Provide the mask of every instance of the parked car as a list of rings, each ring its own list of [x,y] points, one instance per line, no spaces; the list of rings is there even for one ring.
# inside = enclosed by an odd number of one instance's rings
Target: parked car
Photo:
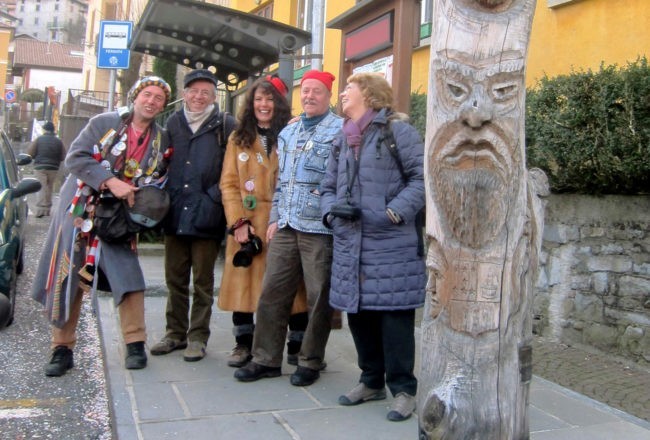
[[[8,137],[4,131],[0,129],[0,330],[13,322],[16,294],[16,283],[17,275],[23,272],[24,227],[27,221],[28,209],[26,195],[40,190],[41,186],[40,182],[33,178],[22,178],[18,166],[30,164],[33,158],[26,154],[20,154],[16,157]]]

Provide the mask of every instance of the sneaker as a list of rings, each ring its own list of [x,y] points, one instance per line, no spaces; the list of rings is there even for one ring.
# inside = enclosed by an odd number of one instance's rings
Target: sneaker
[[[237,344],[234,348],[230,354],[227,359],[227,365],[231,367],[236,367],[238,368],[244,366],[248,361],[252,359],[252,356],[249,348],[242,344]]]
[[[404,392],[401,392],[396,395],[392,404],[390,410],[387,415],[387,419],[391,421],[402,421],[406,420],[410,418],[416,407],[415,397],[408,394]]]
[[[313,384],[320,376],[320,370],[317,370],[302,366],[298,366],[295,372],[291,375],[290,380],[291,384],[295,386],[308,386]]]
[[[147,358],[146,353],[144,347],[144,341],[126,344],[127,354],[125,361],[125,369],[142,369],[146,367],[147,363]]]
[[[364,383],[360,383],[346,394],[339,397],[338,402],[340,405],[347,406],[357,405],[367,401],[382,400],[386,398],[386,393],[385,388],[379,389],[374,389],[367,387]]]
[[[74,366],[73,359],[73,351],[66,346],[60,345],[54,348],[49,363],[45,365],[45,375],[51,377],[58,377],[63,375]]]
[[[151,347],[150,351],[151,355],[157,356],[160,355],[164,355],[176,350],[183,349],[187,347],[187,341],[180,341],[167,337],[163,337],[160,341]]]
[[[256,381],[262,378],[268,378],[279,377],[281,374],[281,367],[269,367],[250,361],[249,363],[235,371],[234,376],[238,381],[247,382]]]
[[[183,354],[183,359],[188,362],[194,362],[199,361],[205,357],[206,351],[206,344],[202,342],[198,341],[190,341],[188,345]]]

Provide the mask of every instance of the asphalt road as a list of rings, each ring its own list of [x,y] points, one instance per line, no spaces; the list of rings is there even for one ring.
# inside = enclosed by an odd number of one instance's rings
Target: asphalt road
[[[0,437],[4,440],[43,439],[111,439],[109,408],[103,361],[97,326],[89,301],[85,301],[78,332],[78,340],[74,355],[75,367],[70,373],[58,378],[49,378],[44,375],[43,367],[49,358],[50,350],[49,325],[42,313],[41,305],[31,299],[30,294],[32,280],[47,231],[49,217],[38,219],[30,215],[27,226],[27,239],[25,251],[25,269],[18,279],[18,294],[14,324],[0,331]]]

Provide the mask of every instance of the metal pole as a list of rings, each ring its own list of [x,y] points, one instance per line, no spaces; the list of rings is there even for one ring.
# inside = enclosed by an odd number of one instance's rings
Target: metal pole
[[[323,43],[324,39],[324,34],[325,0],[313,0],[312,9],[313,18],[312,27],[312,44],[311,53],[313,57],[311,60],[311,69],[322,70],[323,66],[323,62],[322,60],[324,47]]]
[[[114,107],[113,103],[114,101],[115,90],[116,82],[116,69],[111,69],[110,72],[109,82],[108,111],[112,111]]]
[[[279,78],[283,80],[288,87],[288,94],[287,98],[290,104],[291,102],[292,96],[292,91],[294,62],[293,57],[291,53],[286,53],[280,48],[279,57],[278,74]]]

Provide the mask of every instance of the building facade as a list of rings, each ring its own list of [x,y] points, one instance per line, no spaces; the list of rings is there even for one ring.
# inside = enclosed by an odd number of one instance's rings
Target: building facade
[[[87,2],[80,0],[14,0],[13,14],[19,19],[16,25],[16,35],[25,34],[42,41],[53,41],[71,44],[81,44],[85,36],[85,19],[88,9]]]
[[[313,26],[314,8],[324,2],[326,6],[325,13],[324,45],[322,57],[324,69],[335,73],[338,78],[333,90],[340,93],[345,77],[358,68],[371,69],[384,73],[391,79],[397,75],[399,82],[393,82],[399,109],[406,101],[405,96],[412,92],[427,93],[429,70],[429,50],[432,21],[432,0],[339,0],[335,2],[320,0],[231,0],[231,7],[241,11],[259,14],[287,24],[317,32]],[[650,37],[650,0],[538,0],[531,35],[527,69],[527,86],[533,86],[544,75],[554,76],[581,69],[597,69],[601,63],[621,65],[647,54]],[[365,47],[367,53],[346,57],[346,48],[377,43],[378,36],[385,39],[373,48]],[[309,57],[296,62],[296,81],[309,66]],[[389,13],[389,26],[377,26],[377,20]],[[405,50],[410,52],[409,60],[396,62],[394,56],[396,50],[401,61]],[[294,112],[296,108],[296,94],[294,94]],[[388,35],[380,34],[388,28]]]

